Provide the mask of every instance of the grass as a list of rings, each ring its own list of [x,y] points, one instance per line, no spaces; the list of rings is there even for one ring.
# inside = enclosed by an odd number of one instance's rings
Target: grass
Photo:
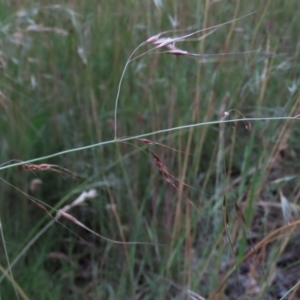
[[[297,299],[299,274],[298,236],[299,186],[297,181],[299,166],[299,126],[294,116],[299,114],[299,9],[298,1],[235,1],[162,2],[149,0],[120,2],[70,1],[54,5],[46,1],[36,4],[32,1],[3,2],[0,6],[0,49],[1,163],[16,160],[22,161],[0,166],[2,243],[0,290],[2,299],[119,299],[258,299]],[[195,58],[153,52],[132,61],[128,66],[121,86],[117,114],[117,137],[128,137],[121,140],[115,140],[115,100],[124,66],[133,50],[153,35],[173,28],[170,19],[177,20],[184,34],[233,20],[252,12],[256,13],[222,27],[198,42],[175,43],[180,49],[199,54],[221,54],[209,57],[215,62],[198,64]],[[30,172],[22,168],[22,164],[50,164],[65,168],[81,176],[78,180],[73,176],[50,171]],[[97,195],[79,205],[73,204],[82,192],[97,189]],[[31,181],[38,178],[43,182],[35,189],[30,189]],[[154,47],[148,44],[136,51],[139,55]],[[221,53],[255,51],[247,54],[228,56]],[[252,129],[246,130],[244,116],[249,119]],[[156,143],[152,144],[140,142],[144,137]],[[67,208],[65,217],[57,213]],[[224,119],[224,111],[231,115]]]

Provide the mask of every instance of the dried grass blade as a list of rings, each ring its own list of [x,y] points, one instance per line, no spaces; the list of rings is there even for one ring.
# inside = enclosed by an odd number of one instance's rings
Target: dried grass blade
[[[162,244],[158,244],[143,242],[123,242],[115,240],[110,239],[99,234],[86,226],[73,216],[59,209],[57,217],[61,216],[65,218],[71,222],[83,228],[93,234],[107,241],[115,244],[130,245],[147,245],[158,246],[156,245],[162,246]]]
[[[15,285],[16,290],[17,290],[19,295],[25,300],[29,300],[31,298],[29,298],[18,284],[18,283],[14,281],[14,280],[10,275],[6,269],[1,266],[3,265],[0,265],[0,270],[2,273],[4,277],[5,277],[11,282]]]

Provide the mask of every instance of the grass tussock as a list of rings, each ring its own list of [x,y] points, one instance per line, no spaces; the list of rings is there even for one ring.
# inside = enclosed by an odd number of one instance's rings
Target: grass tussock
[[[37,4],[30,1],[0,4],[0,126],[1,130],[0,201],[1,234],[0,293],[2,299],[299,299],[299,184],[297,180],[300,166],[298,143],[299,133],[299,6],[297,0],[285,1],[232,1],[164,2],[160,1],[100,2],[93,1],[73,1],[54,5],[47,1]]]

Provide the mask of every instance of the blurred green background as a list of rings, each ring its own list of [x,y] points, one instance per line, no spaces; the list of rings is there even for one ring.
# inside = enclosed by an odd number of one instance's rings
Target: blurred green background
[[[37,162],[57,165],[78,174],[80,178],[51,171],[29,172],[20,166],[0,170],[0,211],[2,235],[0,291],[2,299],[17,299],[16,290],[20,299],[202,299],[267,299],[279,299],[292,289],[284,299],[300,299],[297,287],[300,273],[299,260],[299,231],[295,225],[279,231],[248,259],[242,260],[254,245],[286,224],[297,224],[299,205],[299,126],[296,120],[266,120],[251,122],[252,130],[245,130],[243,123],[202,126],[149,136],[151,140],[166,145],[145,145],[136,139],[126,143],[112,143],[82,151],[73,152]],[[168,0],[122,1],[39,1],[2,1],[0,5],[0,163],[38,158],[62,151],[114,139],[114,109],[118,85],[125,63],[134,49],[149,37],[166,30],[181,29],[187,33],[229,21],[256,11],[252,15],[222,27],[204,39],[177,43],[178,48],[194,53],[209,54],[207,63],[200,59],[163,53],[166,49],[147,54],[129,64],[121,88],[118,111],[118,137],[132,136],[183,125],[219,120],[231,109],[239,110],[245,117],[282,117],[300,115],[300,77],[299,60],[300,4],[299,0],[233,1],[172,1]],[[82,192],[96,188],[98,195],[68,212],[95,232],[115,241],[146,242],[151,244],[124,245],[105,240],[64,218],[58,224],[29,199],[28,195],[41,200],[54,217],[57,210],[74,201]],[[155,164],[150,149],[156,154],[172,176],[178,180],[175,186],[167,182]],[[154,45],[144,45],[135,55],[142,54]],[[228,52],[254,52],[244,54],[221,55]],[[13,277],[4,271],[11,265]],[[245,222],[238,213],[237,204],[243,213]],[[240,117],[239,113],[232,111],[231,118]],[[174,37],[178,32],[164,35]]]

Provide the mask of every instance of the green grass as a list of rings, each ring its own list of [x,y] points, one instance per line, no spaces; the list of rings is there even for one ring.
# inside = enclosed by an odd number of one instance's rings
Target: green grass
[[[64,218],[58,224],[19,191],[1,181],[0,215],[4,236],[1,247],[6,246],[9,264],[3,248],[0,265],[4,268],[12,266],[13,279],[30,299],[193,299],[191,290],[206,299],[278,299],[297,284],[299,228],[291,226],[278,232],[277,239],[267,242],[249,259],[242,261],[254,245],[286,224],[298,221],[299,186],[297,178],[286,178],[299,172],[299,121],[279,119],[299,114],[299,26],[300,8],[297,0],[284,1],[163,1],[161,7],[154,5],[160,1],[70,1],[54,5],[49,1],[13,1],[0,4],[0,146],[1,164],[11,160],[26,161],[51,156],[35,162],[53,164],[66,168],[80,175],[79,179],[49,171],[31,173],[18,166],[0,169],[0,177],[22,191],[40,200],[54,216],[57,210],[71,203],[84,191],[95,188],[99,195],[81,206],[72,208],[69,213],[92,230],[112,240],[131,242],[147,242],[152,244],[123,245],[107,241]],[[118,110],[118,137],[135,136],[186,125],[221,120],[225,112],[235,108],[248,118],[279,118],[251,122],[252,130],[248,132],[240,121],[234,130],[230,123],[199,126],[157,133],[146,137],[179,151],[157,145],[146,145],[135,139],[125,142],[114,142],[114,111],[118,86],[125,63],[134,49],[148,38],[159,32],[173,29],[168,16],[176,17],[180,28],[190,32],[229,21],[254,11],[252,15],[222,27],[204,40],[176,44],[182,49],[201,54],[220,54],[227,52],[258,51],[241,55],[213,57],[216,62],[199,65],[195,59],[159,53],[148,54],[130,63],[121,86]],[[179,179],[177,189],[167,182],[155,164],[149,149],[155,152],[172,175]],[[17,299],[13,284],[3,275],[0,280],[1,299]],[[248,228],[242,231],[243,224],[235,212],[234,198],[242,209]],[[283,218],[290,209],[280,199],[280,190],[294,209],[291,221]],[[112,141],[103,145],[52,156],[60,152],[100,143]],[[30,183],[36,177],[44,183],[35,191],[30,191]],[[285,299],[296,299],[300,295],[296,287]],[[226,228],[223,220],[227,212],[229,217],[227,236],[223,233]],[[136,53],[141,54],[153,46],[147,44]],[[242,117],[232,111],[232,119]],[[222,204],[226,195],[226,212]],[[224,286],[218,289],[224,278]]]

